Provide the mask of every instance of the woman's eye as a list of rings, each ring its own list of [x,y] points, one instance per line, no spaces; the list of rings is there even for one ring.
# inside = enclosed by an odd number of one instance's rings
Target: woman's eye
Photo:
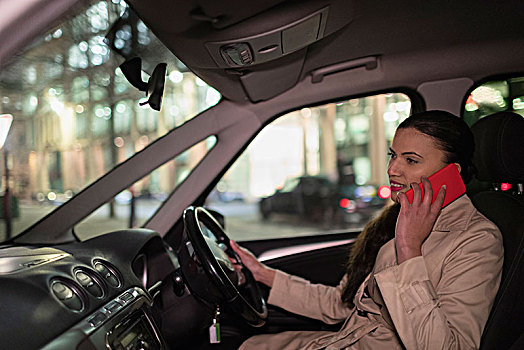
[[[391,158],[393,159],[396,158],[396,154],[392,153],[393,152],[388,152],[387,155]]]
[[[417,160],[410,158],[408,158],[406,159],[409,164],[417,164],[418,162],[419,161],[415,161]]]

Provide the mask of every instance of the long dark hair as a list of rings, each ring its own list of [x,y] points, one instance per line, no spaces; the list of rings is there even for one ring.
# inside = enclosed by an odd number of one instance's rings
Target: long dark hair
[[[472,161],[474,149],[474,141],[473,136],[467,124],[461,119],[448,112],[436,110],[414,114],[406,119],[399,125],[398,129],[413,128],[420,132],[433,138],[438,148],[444,152],[446,157],[444,163],[458,163],[461,167],[461,175],[465,183],[469,182],[475,171]],[[354,307],[353,299],[359,287],[373,268],[380,247],[390,240],[395,237],[395,227],[401,205],[395,203],[384,208],[380,215],[368,223],[358,237],[351,250],[347,265],[347,281],[342,292],[342,299],[349,307]]]

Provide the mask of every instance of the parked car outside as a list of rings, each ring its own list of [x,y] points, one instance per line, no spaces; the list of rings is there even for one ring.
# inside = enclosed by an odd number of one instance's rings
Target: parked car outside
[[[321,221],[327,216],[329,211],[332,210],[331,205],[333,199],[336,192],[336,186],[327,178],[319,176],[303,176],[289,179],[288,179],[281,188],[276,190],[274,194],[261,199],[259,204],[260,212],[263,218],[267,219],[274,214],[288,214],[297,215],[306,220]]]
[[[315,222],[331,221],[332,224],[361,224],[366,222],[376,214],[384,205],[389,196],[379,195],[378,186],[373,185],[337,184],[326,177],[318,176],[301,176],[286,180],[282,188],[278,189],[271,195],[260,199],[259,208],[262,218],[268,220],[274,214],[284,214],[298,216],[303,220]]]

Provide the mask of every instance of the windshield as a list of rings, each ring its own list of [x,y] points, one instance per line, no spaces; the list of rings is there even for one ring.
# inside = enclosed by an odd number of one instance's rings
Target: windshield
[[[120,19],[126,12],[126,3],[118,0],[93,1],[79,13],[65,17],[62,23],[39,36],[24,50],[3,67],[0,73],[0,109],[1,135],[7,135],[1,146],[1,162],[0,241],[16,236],[64,203],[104,174],[172,129],[177,127],[219,101],[221,95],[194,75],[174,56],[166,58],[168,51],[139,19],[122,23]],[[167,75],[161,111],[156,111],[145,105],[140,105],[145,99],[145,93],[136,89],[127,81],[119,67],[126,59],[109,48],[124,49],[127,57],[146,52],[160,53],[160,60],[167,60]],[[140,191],[149,194],[164,186],[158,183],[163,177],[152,177],[147,184],[140,186]],[[145,70],[153,64],[147,57],[142,57]],[[148,75],[143,72],[143,80],[147,81]],[[188,173],[178,168],[179,173]],[[167,193],[157,195],[165,197]]]

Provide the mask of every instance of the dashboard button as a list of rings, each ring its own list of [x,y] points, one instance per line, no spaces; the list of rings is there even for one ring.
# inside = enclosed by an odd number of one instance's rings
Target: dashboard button
[[[63,283],[59,282],[55,282],[52,286],[52,289],[55,295],[59,300],[63,301],[72,298],[74,295],[73,291],[68,286]]]
[[[105,266],[100,263],[98,263],[95,265],[95,269],[105,278],[108,278],[110,275],[111,277],[111,272]]]
[[[115,287],[115,288],[119,286],[120,284],[117,278],[113,275],[109,276],[111,277],[106,278],[106,280],[111,286]]]
[[[103,295],[103,291],[102,289],[94,279],[86,273],[82,271],[76,271],[75,275],[79,283],[92,295],[100,299]]]
[[[68,282],[56,280],[51,282],[51,286],[50,288],[54,296],[64,304],[68,308],[75,311],[82,311],[84,307],[84,301],[81,297],[77,288],[73,281]]]
[[[99,325],[107,319],[107,317],[104,313],[100,312],[97,312],[96,314],[87,320],[91,325],[91,326],[95,327]]]
[[[86,287],[90,294],[97,298],[101,298],[103,296],[103,292],[101,288],[96,284],[92,283],[92,284]]]
[[[132,300],[133,298],[134,300],[134,296],[130,292],[127,292],[123,293],[120,297],[120,299],[126,303]]]
[[[73,294],[72,297],[62,301],[64,304],[65,305],[69,308],[76,311],[79,311],[83,309],[83,304],[81,299],[75,294]]]
[[[111,313],[115,313],[116,312],[122,308],[122,305],[115,301],[111,301],[113,302],[108,303],[105,307],[106,310]]]
[[[76,274],[77,279],[81,285],[87,287],[92,281],[91,277],[85,273],[81,271],[78,271]]]
[[[120,282],[119,280],[113,271],[100,262],[96,262],[94,266],[97,271],[99,272],[109,285],[115,288],[121,287],[120,286]]]

